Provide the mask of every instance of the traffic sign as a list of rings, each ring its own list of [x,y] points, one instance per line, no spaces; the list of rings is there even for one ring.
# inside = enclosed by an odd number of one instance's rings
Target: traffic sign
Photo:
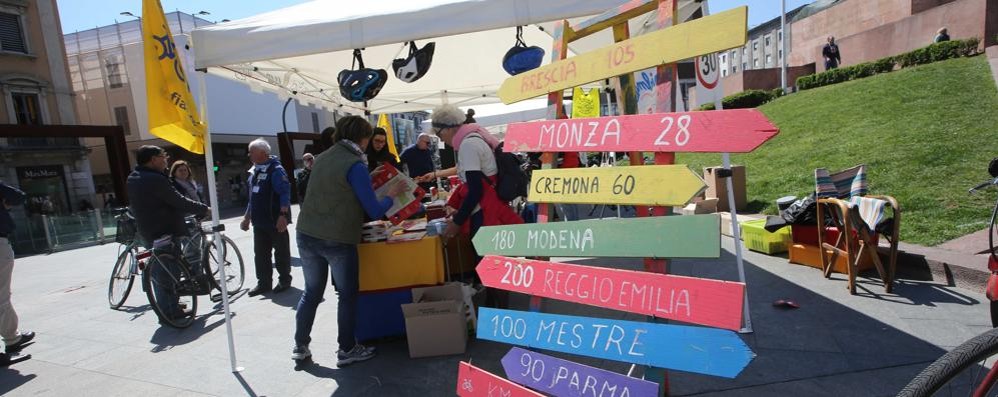
[[[701,55],[695,59],[695,69],[697,77],[697,84],[707,89],[714,89],[719,81],[720,75],[720,69],[717,54],[715,53]]]
[[[747,7],[742,6],[728,11],[639,36],[534,69],[506,79],[497,93],[504,103],[509,104],[554,92],[664,64],[672,63],[704,54],[722,51],[744,45],[747,35]]]
[[[555,397],[600,396],[655,396],[658,391],[658,384],[648,381],[584,365],[519,348],[514,346],[501,360],[506,375],[509,380]]]
[[[706,188],[705,182],[685,165],[650,165],[646,166],[604,167],[533,170],[527,201],[535,202],[578,203],[601,203],[612,204],[678,206],[684,205]]]
[[[741,153],[750,152],[777,134],[779,130],[758,109],[736,109],[702,112],[664,113],[590,118],[550,120],[509,124],[503,146],[507,152],[555,152],[612,151],[617,152],[640,151],[663,152],[690,152]]]
[[[670,258],[718,258],[720,254],[720,219],[718,214],[618,219],[600,219],[562,222],[493,226],[481,227],[473,239],[476,251],[480,255],[567,257],[647,257]]]
[[[755,355],[734,331],[711,328],[604,319],[507,310],[481,307],[479,313],[478,338],[516,345],[676,370],[730,378],[734,378],[745,368]]]
[[[483,370],[465,362],[459,362],[459,369],[457,387],[457,395],[464,397],[490,397],[494,396],[501,397],[543,397],[542,395],[519,385]]]
[[[503,257],[490,255],[484,258],[475,269],[485,286],[531,295],[703,325],[733,330],[741,328],[744,283],[618,269]]]

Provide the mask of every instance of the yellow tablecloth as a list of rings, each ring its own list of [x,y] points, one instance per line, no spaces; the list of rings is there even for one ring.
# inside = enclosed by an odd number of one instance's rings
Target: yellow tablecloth
[[[393,243],[366,243],[358,245],[359,261],[360,291],[370,291],[424,285],[435,285],[444,282],[444,260],[441,241],[438,236],[424,238],[418,241]]]

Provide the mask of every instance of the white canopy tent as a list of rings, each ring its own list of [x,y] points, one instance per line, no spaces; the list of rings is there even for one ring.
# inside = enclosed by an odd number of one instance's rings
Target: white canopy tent
[[[515,42],[515,26],[524,26],[524,41],[547,50],[549,59],[552,46],[551,30],[562,19],[579,20],[618,6],[623,0],[377,0],[354,3],[347,7],[340,1],[316,0],[231,22],[197,28],[192,33],[195,67],[241,79],[272,89],[297,92],[304,101],[326,104],[329,108],[343,107],[355,111],[368,110],[373,113],[393,113],[431,109],[442,103],[470,106],[499,102],[494,92],[508,75],[501,67],[502,57]],[[362,103],[352,103],[341,97],[335,80],[340,70],[352,68],[352,50],[364,47],[363,56],[366,67],[385,68],[391,76],[379,95],[364,109]],[[411,84],[400,81],[392,75],[391,60],[404,54],[404,43],[415,40],[420,47],[431,40],[437,43],[431,69],[421,80]],[[612,35],[606,31],[573,43],[569,48],[585,51],[612,43]],[[631,21],[632,35],[648,30],[648,20],[655,20],[652,14]],[[682,0],[679,14],[684,20],[700,6],[695,0]]]
[[[527,44],[539,46],[549,53],[553,47],[550,34],[555,24],[564,19],[578,20],[607,11],[621,4],[625,0],[373,0],[351,3],[333,0],[314,0],[309,2],[239,20],[197,28],[191,33],[195,68],[225,75],[283,93],[292,92],[301,100],[353,112],[390,113],[429,110],[443,103],[467,106],[497,103],[496,90],[508,75],[501,67],[502,57],[515,42],[515,26],[525,26],[523,37]],[[365,66],[390,70],[391,61],[403,54],[405,42],[415,41],[421,46],[430,41],[437,42],[432,64],[426,76],[414,83],[404,83],[391,76],[377,97],[366,105],[349,102],[340,96],[336,81],[340,70],[352,68],[353,50],[362,47]],[[571,43],[568,56],[574,55],[573,50],[588,51],[613,42],[611,32],[605,31]],[[633,36],[655,28],[656,15],[651,14],[630,21],[630,31]],[[680,20],[688,20],[706,0],[679,0]],[[231,324],[226,321],[232,370],[237,371]],[[206,113],[204,78],[200,80],[201,112]],[[212,164],[210,133],[206,138],[206,163]],[[218,225],[217,208],[213,207],[213,224]],[[223,302],[228,320],[228,298],[224,295]],[[215,190],[211,189],[211,201],[217,202]],[[209,185],[214,185],[214,176],[209,172]]]

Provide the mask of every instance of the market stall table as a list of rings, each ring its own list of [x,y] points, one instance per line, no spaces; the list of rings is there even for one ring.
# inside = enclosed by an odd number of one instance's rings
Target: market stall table
[[[415,241],[366,243],[358,244],[360,289],[361,292],[420,286],[438,285],[444,282],[444,259],[441,239],[437,236],[431,236]]]

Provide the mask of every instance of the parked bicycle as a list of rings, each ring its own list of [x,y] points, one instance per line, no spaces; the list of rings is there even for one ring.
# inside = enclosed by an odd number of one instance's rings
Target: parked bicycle
[[[941,395],[994,396],[998,395],[998,364],[998,328],[996,328],[971,339],[950,351],[931,364],[912,380],[897,396],[914,397]],[[990,312],[993,327],[998,327],[998,251],[995,244],[998,239],[998,229],[995,224],[998,217],[998,199],[996,199],[989,224],[988,235],[989,250],[988,267],[991,273],[987,282],[986,294],[990,302]],[[988,171],[993,179],[970,189],[970,193],[998,186],[998,157],[989,163]]]
[[[171,284],[164,287],[168,290],[185,287],[186,280],[202,284],[196,286],[195,292],[212,289],[221,292],[223,283],[231,296],[241,290],[244,282],[244,263],[240,252],[231,239],[226,236],[222,236],[222,243],[217,246],[212,243],[215,235],[210,229],[206,230],[197,219],[188,216],[187,221],[191,237],[185,237],[175,241],[161,241],[151,250],[143,250],[134,239],[135,231],[134,221],[125,209],[117,211],[118,229],[116,240],[120,244],[116,261],[109,284],[108,299],[112,309],[119,309],[126,300],[132,287],[136,276],[141,276],[143,288],[154,310],[160,313],[151,285],[156,282],[149,271],[149,267],[157,265],[167,267],[162,263],[181,263],[180,269],[172,269],[167,272]],[[181,306],[186,306],[194,310],[195,302],[181,302]],[[224,264],[226,279],[221,281],[220,266]],[[202,273],[200,264],[207,264],[207,270]],[[202,281],[198,282],[196,275],[211,275],[201,277]],[[182,320],[173,326],[186,326]]]

